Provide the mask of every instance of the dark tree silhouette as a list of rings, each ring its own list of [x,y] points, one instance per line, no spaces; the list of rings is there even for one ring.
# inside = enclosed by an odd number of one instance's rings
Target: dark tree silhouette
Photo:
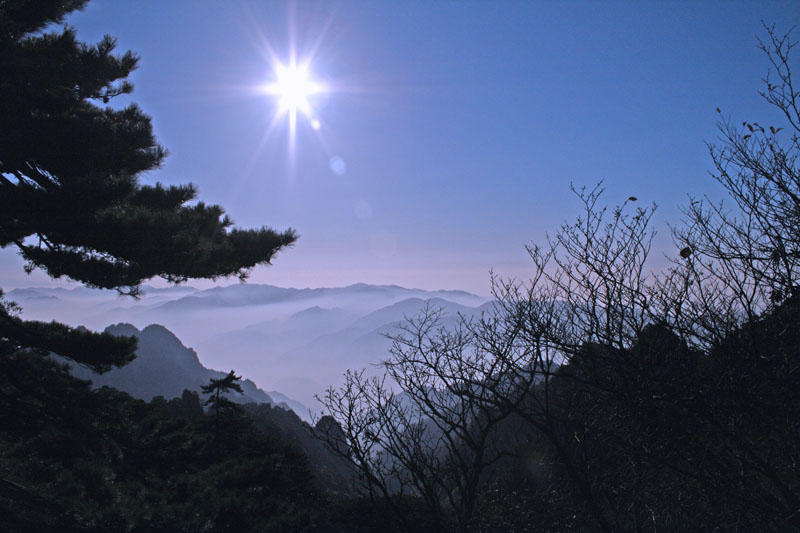
[[[251,267],[268,263],[278,251],[295,242],[297,235],[291,229],[279,233],[266,227],[249,231],[235,228],[220,206],[196,202],[197,191],[191,184],[182,186],[144,185],[139,177],[162,164],[167,151],[155,141],[149,116],[133,103],[121,109],[105,106],[116,97],[133,91],[127,77],[137,67],[138,57],[130,51],[120,55],[114,54],[115,40],[109,36],[93,46],[79,41],[70,27],[48,32],[50,25],[60,23],[68,13],[84,7],[88,1],[17,0],[0,3],[0,134],[0,247],[15,247],[27,262],[26,271],[41,268],[54,278],[67,277],[92,287],[112,288],[135,297],[142,281],[158,276],[176,284],[191,278],[214,278],[233,275],[244,279]],[[77,337],[64,326],[22,325],[5,311],[0,312],[0,335],[11,342],[30,345],[30,328],[47,348],[70,358],[77,353],[54,348],[62,341],[67,345],[83,344],[92,355],[78,362],[93,364],[105,353],[108,363],[123,364],[132,358],[131,344],[121,340],[117,349],[108,349],[108,338],[102,346],[91,346],[89,334]]]
[[[293,230],[237,229],[219,206],[195,202],[197,193],[193,185],[171,186],[142,184],[141,176],[161,165],[167,152],[154,138],[150,118],[137,105],[110,106],[112,100],[133,90],[127,78],[139,62],[134,53],[114,54],[115,40],[109,36],[92,45],[78,41],[74,29],[57,27],[69,13],[84,7],[88,0],[8,0],[0,2],[0,248],[14,247],[24,259],[28,271],[39,268],[54,278],[66,277],[96,288],[115,289],[124,295],[138,296],[140,283],[155,276],[176,284],[191,278],[245,277],[253,266],[269,263],[277,252],[292,244],[298,237]],[[124,530],[139,522],[145,530],[197,530],[216,522],[219,529],[248,530],[239,523],[255,513],[245,498],[199,495],[202,486],[227,484],[248,495],[266,494],[272,480],[289,487],[297,473],[273,476],[281,460],[268,458],[275,446],[239,423],[238,439],[226,439],[225,449],[215,445],[212,458],[204,458],[204,429],[191,439],[164,441],[186,479],[169,490],[185,497],[187,485],[200,496],[194,503],[184,498],[155,519],[165,521],[163,527],[151,524],[155,513],[146,509],[135,517],[143,493],[158,508],[161,488],[176,479],[160,468],[161,446],[150,447],[160,432],[140,417],[141,405],[114,391],[92,391],[88,383],[72,378],[65,367],[50,358],[52,352],[99,372],[128,363],[135,355],[136,339],[94,333],[61,324],[23,321],[15,304],[0,299],[0,477],[0,506],[11,530]],[[164,482],[151,483],[137,473],[152,467],[154,480],[165,474]],[[194,475],[199,467],[214,471],[205,478]],[[130,496],[122,479],[129,475],[132,482]],[[141,464],[120,464],[140,455]],[[292,504],[275,502],[275,508],[290,509]],[[237,459],[223,469],[228,453]],[[216,509],[197,513],[211,501]],[[249,457],[263,457],[255,467]],[[194,526],[179,517],[201,521]]]
[[[232,369],[224,378],[211,378],[209,384],[205,385],[201,387],[203,393],[210,396],[203,405],[210,405],[215,418],[219,418],[221,412],[234,410],[239,406],[223,395],[232,391],[243,393],[242,388],[238,382],[242,376],[236,376]]]

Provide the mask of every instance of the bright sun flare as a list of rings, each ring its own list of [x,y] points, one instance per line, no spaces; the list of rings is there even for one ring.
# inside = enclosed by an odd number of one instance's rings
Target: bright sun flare
[[[330,91],[330,86],[314,80],[311,75],[310,62],[309,58],[297,62],[293,57],[287,65],[277,60],[274,54],[270,54],[273,73],[273,81],[260,85],[260,92],[275,98],[275,113],[265,135],[265,139],[282,118],[286,117],[288,124],[288,147],[290,159],[294,158],[297,133],[298,114],[302,115],[307,121],[309,126],[319,136],[322,125],[313,108],[315,97]]]
[[[318,122],[313,118],[313,112],[308,98],[323,91],[323,87],[310,79],[308,66],[292,64],[288,66],[277,64],[275,68],[276,81],[267,86],[267,91],[278,98],[278,110],[280,114],[288,112],[291,120],[295,121],[298,110],[314,124]]]

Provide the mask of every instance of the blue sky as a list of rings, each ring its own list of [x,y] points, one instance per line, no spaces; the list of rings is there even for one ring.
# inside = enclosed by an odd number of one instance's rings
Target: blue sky
[[[800,20],[800,3],[790,2],[262,2],[173,1],[99,2],[68,19],[83,40],[96,41],[105,33],[118,37],[120,51],[131,49],[142,56],[132,97],[152,117],[157,135],[171,153],[163,168],[144,176],[144,181],[197,184],[203,201],[222,204],[239,226],[295,227],[302,236],[295,247],[277,256],[272,267],[255,269],[250,281],[297,287],[337,286],[362,282],[488,293],[490,268],[502,275],[525,278],[529,266],[524,244],[542,241],[546,233],[577,214],[578,204],[569,191],[569,183],[590,186],[605,179],[607,204],[614,205],[631,195],[658,204],[655,268],[664,263],[662,253],[673,254],[666,222],[677,222],[688,195],[721,195],[710,178],[706,143],[715,141],[720,116],[777,125],[780,117],[757,96],[768,65],[755,40],[764,34],[762,20],[784,31]],[[310,72],[331,90],[312,101],[319,132],[300,118],[293,150],[290,154],[286,120],[267,131],[275,113],[276,100],[253,89],[274,79],[265,43],[284,61],[293,42],[299,58],[312,54]],[[0,286],[41,285],[47,280],[42,274],[26,276],[12,251],[0,252]]]

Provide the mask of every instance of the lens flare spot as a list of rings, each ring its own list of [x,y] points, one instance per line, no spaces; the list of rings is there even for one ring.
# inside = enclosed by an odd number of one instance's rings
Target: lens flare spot
[[[346,163],[343,158],[338,156],[334,156],[330,159],[329,164],[330,169],[336,176],[342,176],[346,173],[347,169]]]

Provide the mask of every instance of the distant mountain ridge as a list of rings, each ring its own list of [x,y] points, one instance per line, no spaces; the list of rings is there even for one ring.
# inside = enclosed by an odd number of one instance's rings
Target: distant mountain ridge
[[[403,293],[403,299],[411,297],[448,299],[452,301],[467,301],[475,303],[481,303],[486,300],[465,291],[427,291],[419,289],[409,289],[393,285],[372,285],[359,283],[344,287],[304,289],[284,288],[268,285],[247,285],[243,284],[220,287],[195,292],[177,299],[161,304],[163,309],[190,308],[195,311],[199,307],[228,307],[266,305],[286,302],[329,298],[333,299],[342,298],[349,300],[355,299],[365,301],[376,298],[384,297],[389,293]]]

